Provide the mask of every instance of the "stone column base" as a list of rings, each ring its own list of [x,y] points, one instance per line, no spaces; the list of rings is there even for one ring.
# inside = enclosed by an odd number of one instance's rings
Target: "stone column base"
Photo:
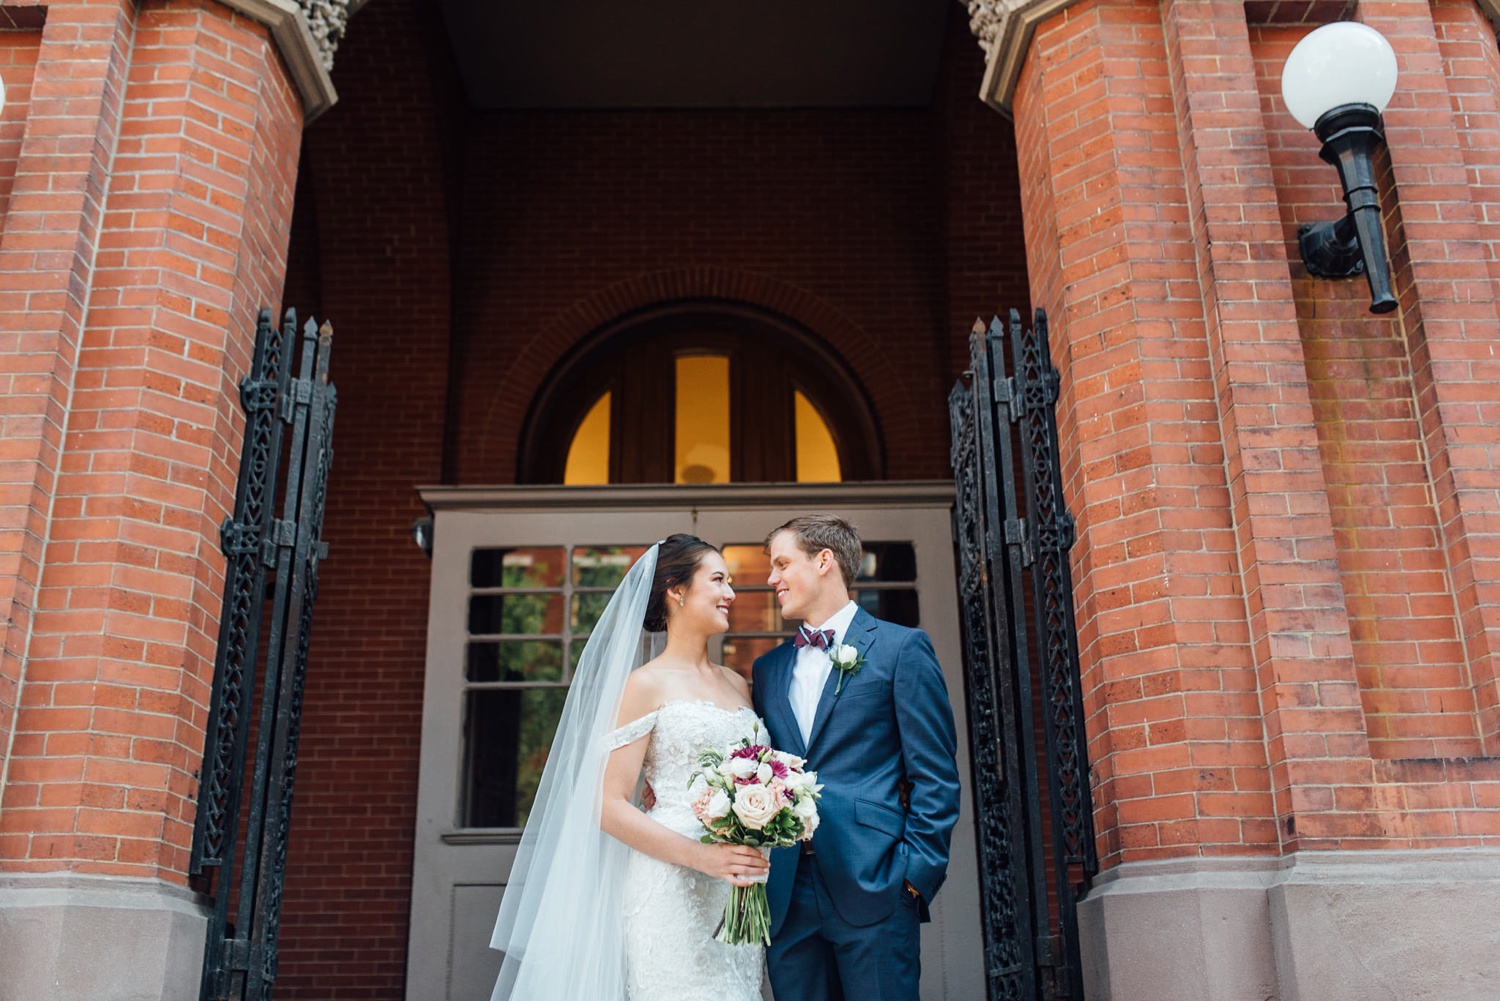
[[[1495,998],[1500,978],[1500,849],[1479,848],[1413,851],[1303,852],[1284,859],[1230,858],[1128,863],[1102,874],[1079,908],[1086,995],[1091,1001],[1351,1001],[1439,999],[1446,1001],[1485,1001]]]
[[[0,1001],[197,1001],[208,910],[190,890],[157,880],[69,874],[0,874]]]

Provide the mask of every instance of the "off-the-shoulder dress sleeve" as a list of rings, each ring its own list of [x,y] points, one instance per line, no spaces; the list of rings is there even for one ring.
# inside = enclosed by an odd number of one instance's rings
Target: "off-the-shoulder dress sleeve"
[[[652,731],[658,715],[658,711],[653,711],[620,727],[606,735],[604,742],[605,750],[609,752],[634,742]]]

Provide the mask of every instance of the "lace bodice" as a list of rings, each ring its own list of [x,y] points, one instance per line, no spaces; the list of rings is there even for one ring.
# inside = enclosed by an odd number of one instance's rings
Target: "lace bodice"
[[[684,1001],[713,998],[717,1001],[759,1001],[762,964],[760,947],[725,945],[713,940],[728,894],[728,883],[633,852],[626,878],[625,924],[630,1001]],[[697,790],[688,789],[689,776],[698,768],[698,756],[706,749],[728,750],[739,739],[765,732],[753,708],[725,709],[709,701],[675,700],[611,733],[606,740],[610,751],[650,735],[642,771],[656,798],[650,817],[682,835],[697,839],[704,831],[690,807]]]
[[[754,736],[762,730],[759,718],[750,707],[728,710],[712,702],[697,700],[675,700],[613,732],[608,741],[611,750],[651,733],[642,772],[657,799],[651,817],[680,833],[696,837],[702,833],[701,826],[691,810],[691,803],[698,790],[688,788],[689,777],[698,769],[698,757],[706,749],[726,751],[741,738]]]

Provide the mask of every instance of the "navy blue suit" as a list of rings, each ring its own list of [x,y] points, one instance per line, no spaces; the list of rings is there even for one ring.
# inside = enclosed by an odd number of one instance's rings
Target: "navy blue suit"
[[[918,924],[945,878],[952,830],[958,818],[960,794],[953,715],[940,665],[925,632],[878,620],[860,608],[842,641],[857,648],[866,662],[845,680],[838,696],[839,670],[831,669],[805,746],[788,697],[796,656],[790,641],[755,660],[753,700],[776,748],[805,757],[824,787],[819,805],[821,822],[812,842],[815,855],[805,857],[797,847],[773,852],[768,888],[773,937],[768,960],[776,1001],[837,1001],[845,996],[863,1001],[912,1001],[918,991]],[[910,785],[909,806],[901,805],[901,783]],[[903,888],[907,881],[921,894],[920,901]]]

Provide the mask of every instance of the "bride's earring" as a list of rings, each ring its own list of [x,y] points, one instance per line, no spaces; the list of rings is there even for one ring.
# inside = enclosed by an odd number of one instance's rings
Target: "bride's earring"
[[[685,598],[683,597],[679,597],[679,607],[684,606],[685,602]]]

